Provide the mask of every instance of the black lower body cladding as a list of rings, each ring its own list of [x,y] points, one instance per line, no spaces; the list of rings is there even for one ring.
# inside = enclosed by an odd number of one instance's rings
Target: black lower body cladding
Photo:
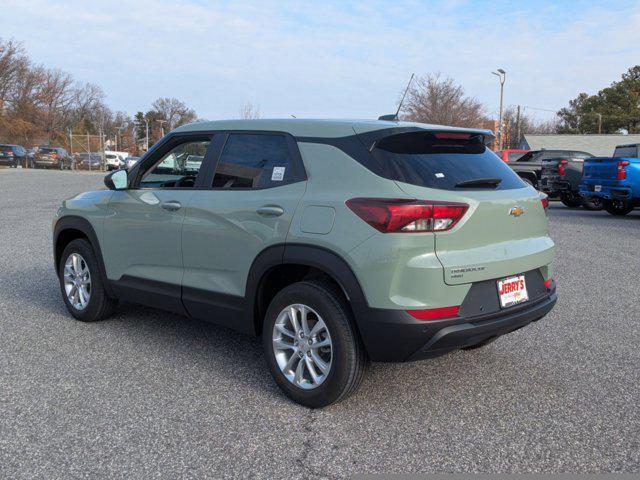
[[[548,290],[538,270],[525,273],[530,300],[524,303],[503,309],[499,304],[495,280],[474,283],[460,308],[460,316],[455,318],[430,321],[417,320],[404,311],[375,309],[360,305],[353,305],[356,316],[367,320],[359,322],[362,338],[371,361],[390,362],[412,361],[436,357],[455,350],[480,344],[501,335],[512,332],[544,317],[554,306],[557,300],[554,282]]]

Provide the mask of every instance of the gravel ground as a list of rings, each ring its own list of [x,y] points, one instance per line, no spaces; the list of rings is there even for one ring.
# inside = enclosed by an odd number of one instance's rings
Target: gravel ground
[[[558,248],[556,271],[559,281],[559,304],[544,320],[507,336],[482,349],[411,364],[373,364],[358,394],[338,405],[314,412],[291,403],[280,393],[266,369],[259,341],[215,326],[147,308],[123,304],[114,318],[97,324],[83,324],[70,318],[62,303],[51,261],[51,218],[61,199],[101,185],[102,177],[88,173],[0,170],[0,478],[183,478],[187,477],[336,478],[356,473],[473,472],[640,472],[640,310],[638,306],[640,209],[621,219],[604,213],[570,210],[554,202],[549,211],[551,229]]]

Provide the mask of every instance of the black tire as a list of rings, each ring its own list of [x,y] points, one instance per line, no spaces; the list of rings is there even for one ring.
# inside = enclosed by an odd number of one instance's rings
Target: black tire
[[[612,215],[618,216],[622,216],[626,215],[631,212],[634,208],[631,202],[620,200],[606,200],[604,204],[605,210]]]
[[[358,334],[349,308],[341,296],[328,285],[314,281],[305,281],[290,285],[279,292],[272,301],[265,316],[262,335],[266,360],[273,377],[284,393],[293,401],[309,408],[321,408],[343,400],[356,391],[362,380],[368,363],[364,349]],[[274,326],[279,315],[286,307],[296,304],[303,304],[316,311],[326,324],[332,343],[331,365],[325,380],[313,389],[304,389],[289,381],[282,372],[277,362],[273,346],[273,336]]]
[[[577,208],[582,205],[582,201],[579,195],[571,193],[572,192],[566,193],[562,192],[559,196],[561,202],[566,206],[570,208]]]
[[[118,303],[116,299],[109,297],[104,288],[102,277],[94,251],[90,243],[84,239],[77,239],[70,242],[63,251],[58,268],[58,274],[62,297],[65,304],[69,312],[78,320],[85,322],[90,322],[102,320],[110,316],[113,312]],[[73,306],[69,301],[65,290],[64,277],[64,272],[65,264],[70,255],[74,253],[81,255],[88,267],[91,278],[91,282],[90,297],[88,303],[84,309],[79,309]]]
[[[603,199],[599,197],[582,197],[582,205],[586,210],[593,211],[599,211],[603,209],[604,205]]]

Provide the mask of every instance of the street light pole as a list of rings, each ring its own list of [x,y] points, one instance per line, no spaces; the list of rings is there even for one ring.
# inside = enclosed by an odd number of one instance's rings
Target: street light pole
[[[164,123],[167,123],[167,120],[156,120],[159,124],[160,122],[161,132],[161,138],[164,137],[164,129],[163,127]]]
[[[490,72],[498,77],[500,82],[500,98],[499,117],[498,134],[499,150],[503,149],[503,113],[503,93],[504,85],[506,77],[506,73],[503,69],[499,68],[496,72]]]

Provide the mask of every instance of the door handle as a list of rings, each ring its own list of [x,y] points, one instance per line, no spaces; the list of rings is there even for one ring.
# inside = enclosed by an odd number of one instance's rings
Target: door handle
[[[269,217],[276,217],[280,216],[284,213],[284,209],[279,206],[275,205],[265,205],[257,208],[257,213],[262,216]]]
[[[174,201],[166,201],[168,202],[163,202],[161,205],[162,208],[169,211],[175,211],[179,210],[182,206],[180,202]]]

